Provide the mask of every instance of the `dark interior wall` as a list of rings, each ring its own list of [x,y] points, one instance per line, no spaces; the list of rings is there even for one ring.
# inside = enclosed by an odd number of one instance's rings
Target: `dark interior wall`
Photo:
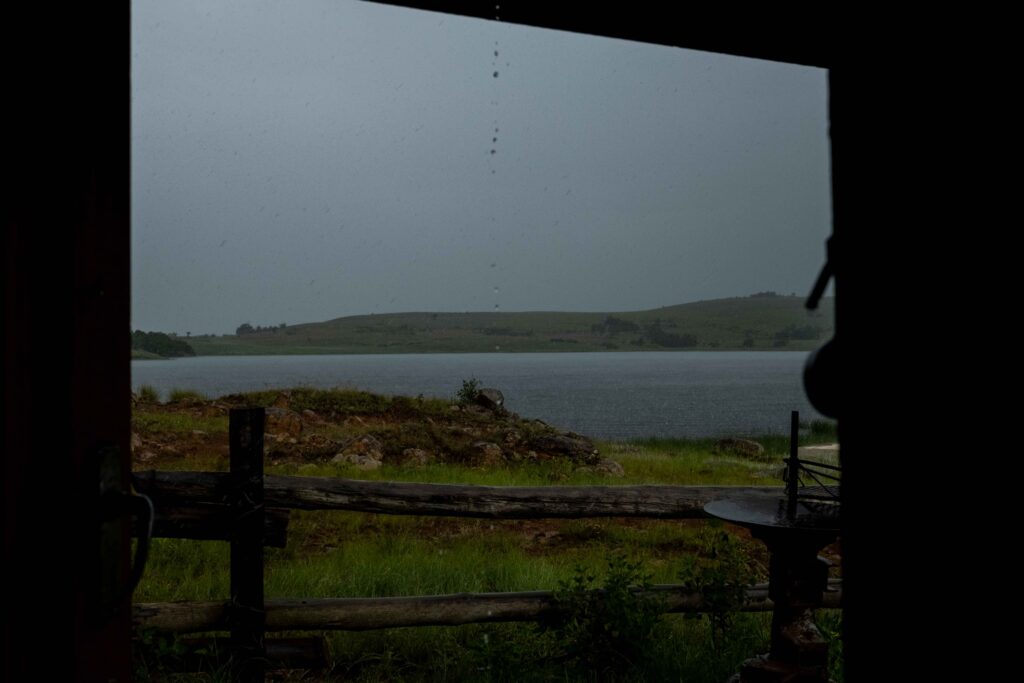
[[[3,495],[4,561],[10,587],[4,610],[2,664],[5,680],[32,680],[44,669],[52,680],[124,680],[128,671],[126,615],[102,625],[89,620],[85,596],[95,581],[95,523],[88,505],[95,488],[89,460],[97,445],[112,443],[128,454],[129,384],[129,3],[123,0],[79,9],[21,6],[5,14],[6,97],[4,279],[4,408]],[[893,284],[891,264],[878,264],[873,257],[896,234],[897,218],[885,207],[900,206],[899,196],[884,196],[893,174],[893,152],[909,174],[916,166],[890,144],[898,137],[884,115],[893,111],[903,79],[879,54],[869,52],[870,32],[844,24],[844,32],[864,38],[853,49],[817,17],[773,15],[737,17],[724,9],[716,18],[666,16],[630,6],[627,11],[519,10],[505,3],[502,18],[526,23],[639,39],[665,43],[830,67],[835,231],[842,236],[837,266],[837,328],[843,330],[845,354],[841,372],[841,433],[847,490],[860,493],[847,498],[848,523],[844,544],[848,674],[885,653],[888,639],[880,637],[869,611],[892,594],[893,566],[878,561],[881,549],[892,549],[893,530],[873,519],[867,469],[878,454],[876,407],[862,400],[860,391],[875,392],[891,381],[891,366],[872,365],[873,329],[892,321],[884,317]],[[479,16],[487,15],[462,3],[432,3]],[[890,583],[890,593],[871,593],[879,583]]]
[[[825,17],[803,8],[753,5],[740,8],[725,6],[684,8],[664,3],[635,3],[627,6],[611,4],[578,6],[510,0],[491,2],[448,0],[373,0],[379,3],[559,30],[813,66],[826,67],[835,61],[837,43],[826,31],[820,30],[825,24]]]
[[[6,167],[4,255],[4,548],[5,579],[3,680],[129,680],[127,601],[113,618],[98,618],[94,606],[99,567],[96,452],[104,444],[128,453],[129,419],[129,77],[129,2],[89,3],[88,7],[22,7],[5,15],[6,85],[4,163]],[[128,459],[123,458],[120,475],[126,482]],[[112,561],[123,569],[126,553]]]

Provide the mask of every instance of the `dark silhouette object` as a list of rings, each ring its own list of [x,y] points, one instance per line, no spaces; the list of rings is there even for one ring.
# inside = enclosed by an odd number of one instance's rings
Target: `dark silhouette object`
[[[114,577],[128,575],[129,523],[124,519],[114,547],[99,549],[96,451],[107,444],[120,452],[118,485],[128,486],[130,378],[129,350],[130,200],[130,2],[64,6],[57,21],[50,6],[19,2],[9,9],[8,24],[19,28],[4,43],[13,68],[5,84],[10,106],[4,241],[4,375],[3,522],[5,571],[14,590],[5,605],[0,671],[1,680],[35,680],[44,661],[48,679],[71,681],[128,681],[131,626],[127,601],[114,607],[111,619],[98,619],[92,610],[104,565]],[[914,71],[897,68],[878,40],[864,46],[869,20],[882,24],[882,18],[866,11],[836,27],[828,17],[798,8],[751,7],[741,14],[725,6],[680,18],[677,8],[636,8],[502,3],[502,21],[828,68],[834,235],[844,226],[844,259],[891,242],[913,205],[917,222],[922,218],[917,205],[905,196],[886,195],[886,181],[918,176],[929,168],[905,149],[906,132],[921,132],[923,117],[884,122],[878,112],[900,112],[926,61],[918,59]],[[865,561],[887,539],[897,549],[889,519],[871,526],[869,534],[844,522],[843,551],[848,606],[844,615],[846,674],[850,680],[872,678],[858,672],[872,661],[897,660],[895,649],[906,639],[883,637],[865,605],[882,607],[884,596],[877,586],[900,586],[891,563]],[[851,342],[851,334],[866,335],[878,321],[880,303],[890,301],[894,270],[843,268],[836,260],[836,327],[842,326],[847,357],[868,344]],[[871,494],[864,455],[872,447],[875,419],[866,403],[849,402],[843,408],[844,515],[869,525]],[[493,6],[480,3],[406,2],[409,6],[494,19]],[[842,376],[873,387],[882,386],[890,368],[842,365]],[[897,40],[907,43],[920,31],[887,12],[883,24]],[[40,458],[38,435],[46,434],[48,452]],[[45,596],[49,610],[38,610],[38,596]],[[61,505],[39,505],[40,494]],[[879,216],[882,201],[891,209]]]
[[[129,1],[64,7],[57,19],[50,9],[29,2],[13,6],[4,21],[19,28],[4,40],[6,62],[20,65],[4,82],[5,101],[19,102],[7,114],[6,162],[3,249],[4,308],[2,493],[3,565],[10,590],[4,595],[0,681],[128,681],[130,677],[130,506],[110,503],[129,499],[130,410],[130,232],[130,5]]]
[[[770,553],[769,572],[769,594],[774,604],[769,653],[749,659],[743,663],[740,673],[731,679],[731,683],[828,683],[827,667],[828,645],[814,623],[812,610],[822,604],[823,594],[828,589],[828,565],[817,553],[839,535],[838,518],[829,511],[822,514],[815,508],[800,503],[796,515],[791,515],[785,499],[735,497],[712,502],[704,507],[709,514],[749,529],[752,535],[765,543]]]
[[[264,640],[264,538],[265,518],[263,472],[265,411],[263,407],[232,409],[229,414],[230,484],[226,498],[232,510],[233,529],[230,544],[231,582],[231,597],[229,613],[232,660],[232,679],[241,683],[261,683],[264,679],[266,654]]]
[[[835,419],[839,417],[838,400],[839,366],[839,357],[836,340],[832,339],[808,356],[803,373],[803,379],[805,391],[812,405],[825,416]]]
[[[813,406],[823,414],[832,418],[838,418],[839,413],[838,402],[838,392],[840,383],[839,370],[840,358],[835,337],[810,355],[806,361],[803,377],[805,390]],[[826,261],[818,277],[806,302],[806,309],[815,310],[831,279],[836,276],[835,267],[836,258],[835,247],[836,241],[834,236],[829,238],[826,244]]]

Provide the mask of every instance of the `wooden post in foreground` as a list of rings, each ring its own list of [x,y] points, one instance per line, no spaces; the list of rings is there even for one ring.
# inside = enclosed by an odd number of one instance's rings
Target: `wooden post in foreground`
[[[798,450],[799,428],[799,412],[794,409],[791,413],[789,457],[787,463],[786,492],[787,496],[787,513],[789,518],[793,519],[796,513],[796,509],[799,486],[799,469]]]
[[[266,663],[264,639],[265,623],[264,596],[264,561],[263,540],[265,524],[263,481],[263,461],[265,408],[231,409],[229,416],[230,478],[226,501],[232,509],[232,529],[230,543],[230,583],[231,597],[229,616],[233,680],[242,683],[263,683]]]

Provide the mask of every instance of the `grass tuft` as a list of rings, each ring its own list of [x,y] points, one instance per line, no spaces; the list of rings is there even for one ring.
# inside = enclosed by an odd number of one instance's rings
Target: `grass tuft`
[[[157,389],[151,385],[144,384],[139,387],[137,396],[140,403],[149,404],[155,404],[160,402],[160,395]]]
[[[196,390],[177,388],[172,388],[169,393],[168,401],[170,403],[200,402],[206,400],[206,397]]]

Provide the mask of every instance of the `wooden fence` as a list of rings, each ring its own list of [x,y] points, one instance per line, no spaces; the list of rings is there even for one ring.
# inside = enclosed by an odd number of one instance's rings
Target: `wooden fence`
[[[265,631],[362,630],[396,627],[538,620],[558,609],[553,596],[547,591],[402,597],[277,600],[263,600],[263,546],[285,547],[290,510],[346,510],[381,514],[513,519],[628,517],[666,519],[706,518],[703,506],[709,501],[736,494],[780,497],[782,487],[692,486],[586,486],[502,487],[362,481],[336,478],[263,475],[263,408],[231,409],[229,425],[230,469],[228,473],[143,471],[133,474],[136,489],[150,497],[156,508],[153,536],[231,542],[231,597],[229,601],[137,604],[133,607],[135,627],[180,633],[230,630],[230,648],[236,680],[261,681],[268,661],[309,669],[322,660],[323,647],[310,639],[264,640]],[[661,585],[651,590],[664,595],[667,612],[700,612],[703,608],[702,597],[678,585]],[[748,590],[745,611],[771,610],[767,585],[757,585]],[[831,580],[822,606],[839,607],[841,598],[841,581]]]

